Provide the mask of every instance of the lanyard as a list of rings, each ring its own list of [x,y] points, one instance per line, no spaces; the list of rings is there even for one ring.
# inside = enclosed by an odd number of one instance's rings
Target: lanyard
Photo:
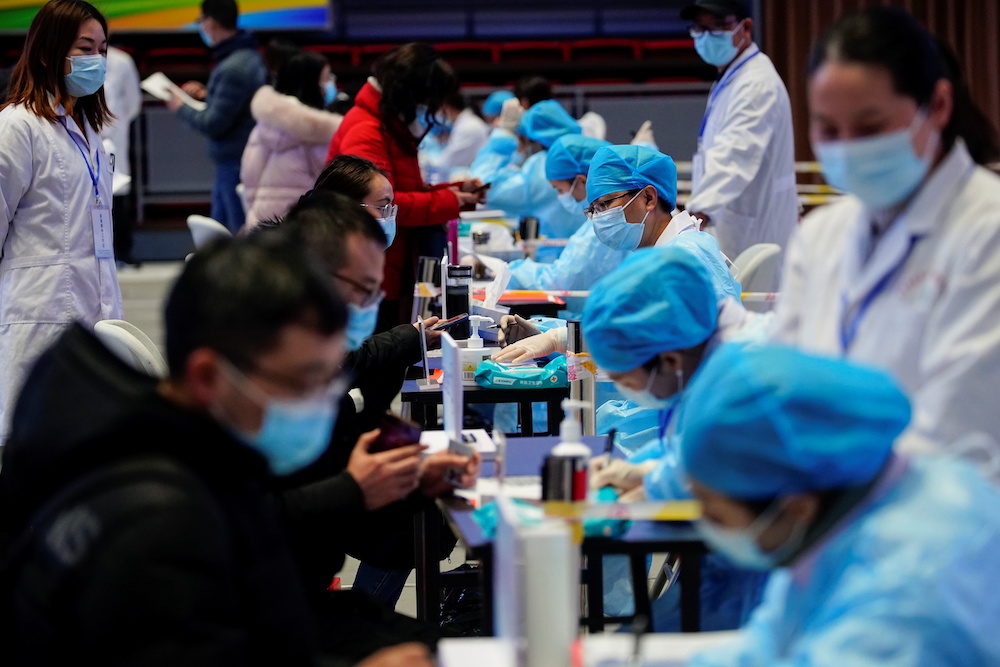
[[[846,318],[841,327],[841,334],[842,350],[846,353],[856,336],[861,323],[871,305],[881,293],[885,291],[907,261],[920,237],[916,236],[911,236],[907,250],[897,264],[888,271],[864,297],[852,317]],[[842,294],[842,306],[846,312],[847,302],[847,294]]]
[[[667,442],[663,439],[668,434],[668,430],[672,433],[674,429],[668,429],[668,427],[672,425],[672,417],[679,402],[679,397],[678,400],[666,410],[659,429],[659,439],[665,454]]]
[[[70,131],[62,118],[60,118],[60,123],[80,152],[83,158],[94,187],[95,201],[97,207],[100,207],[101,203],[98,186],[100,178],[100,160],[98,155],[96,163],[96,173],[91,167],[87,153],[74,134]]]
[[[701,122],[698,135],[698,140],[699,148],[707,123],[707,121],[711,114],[715,100],[719,92],[731,82],[737,71],[762,52],[758,50],[734,67],[728,70],[720,81],[715,84],[710,93],[706,110]]]

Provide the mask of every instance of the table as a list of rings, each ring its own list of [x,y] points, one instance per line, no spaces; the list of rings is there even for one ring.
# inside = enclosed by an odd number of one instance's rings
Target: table
[[[682,565],[678,579],[681,590],[681,632],[697,632],[700,628],[700,557],[707,551],[693,527],[686,523],[642,521],[634,521],[625,535],[618,539],[586,538],[580,548],[588,566],[582,576],[588,601],[585,623],[590,632],[599,632],[604,629],[602,563],[602,555],[624,554],[629,556],[636,612],[651,618],[651,602],[649,598],[645,557],[648,553],[669,552],[681,555]],[[477,579],[484,593],[483,628],[492,632],[492,543],[472,517],[472,507],[462,498],[446,498],[438,500],[438,505],[452,528],[481,563]],[[439,613],[438,593],[441,581],[438,565],[440,558],[435,545],[439,544],[438,524],[417,518],[417,616],[429,620]],[[507,439],[506,470],[508,475],[533,475],[539,472],[544,458],[557,442],[557,438],[525,437]],[[604,436],[586,436],[582,439],[596,453],[603,451]],[[487,477],[495,475],[492,462],[484,462],[482,476]],[[462,573],[462,584],[468,585],[476,580],[475,573]]]
[[[485,388],[477,386],[463,386],[463,401],[465,405],[477,403],[518,403],[522,427],[522,436],[534,436],[532,402],[547,402],[547,429],[550,434],[557,434],[562,417],[561,401],[569,396],[569,387],[537,388]],[[443,396],[440,387],[423,390],[419,389],[415,380],[405,380],[400,394],[402,402],[411,405],[410,418],[426,430],[438,429],[437,406],[442,404]]]

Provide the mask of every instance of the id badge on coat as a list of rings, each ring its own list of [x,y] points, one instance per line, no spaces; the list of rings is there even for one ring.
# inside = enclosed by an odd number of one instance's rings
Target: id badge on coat
[[[704,154],[700,148],[698,149],[692,157],[692,183],[691,190],[692,194],[697,193],[704,171],[705,161]]]
[[[90,209],[92,221],[95,250],[95,256],[98,258],[113,258],[113,235],[111,209],[101,206],[95,206]]]

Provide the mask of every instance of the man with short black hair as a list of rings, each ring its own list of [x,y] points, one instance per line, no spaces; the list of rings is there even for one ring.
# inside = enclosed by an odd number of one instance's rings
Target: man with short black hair
[[[186,125],[207,136],[210,157],[215,164],[215,179],[212,190],[211,216],[236,234],[245,221],[245,213],[235,187],[239,184],[242,154],[255,123],[250,111],[250,103],[257,90],[267,82],[268,75],[255,39],[250,33],[237,29],[238,9],[234,0],[203,0],[198,23],[202,39],[211,50],[215,65],[206,85],[191,80],[181,87],[194,98],[205,102],[206,106],[201,112],[185,104],[177,94],[165,103]]]
[[[392,502],[395,493],[366,495],[364,477],[375,467],[389,473],[378,486],[415,490],[420,482],[419,445],[372,455],[367,449],[378,433],[363,435],[342,479],[268,496],[263,488],[308,467],[325,452],[345,384],[342,372],[346,308],[324,272],[300,247],[277,234],[220,242],[197,253],[185,267],[168,300],[166,318],[169,377],[158,381],[124,365],[83,326],[74,326],[39,359],[23,388],[0,473],[4,532],[22,536],[10,555],[15,645],[4,647],[13,664],[57,664],[75,661],[141,665],[317,665],[324,657],[365,666],[432,665],[426,645],[411,643],[379,651],[377,647],[400,643],[357,632],[355,653],[330,643],[330,626],[320,626],[309,603],[290,537],[307,522],[297,510],[307,497],[322,498],[324,507],[343,507],[344,525],[363,518],[364,511]],[[323,528],[337,530],[327,515]]]

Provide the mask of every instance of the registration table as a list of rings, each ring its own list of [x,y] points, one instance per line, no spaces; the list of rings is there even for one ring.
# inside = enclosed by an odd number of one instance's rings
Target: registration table
[[[586,565],[581,575],[588,601],[585,622],[589,632],[600,632],[604,629],[602,556],[609,554],[626,554],[630,560],[636,613],[651,618],[646,566],[646,554],[668,552],[680,556],[681,562],[679,577],[681,608],[681,631],[696,632],[700,629],[700,557],[706,549],[690,523],[636,520],[621,538],[584,538],[581,550]],[[479,562],[478,582],[484,593],[484,632],[492,632],[492,540],[484,534],[472,515],[473,507],[463,498],[447,498],[438,503],[449,524]],[[429,619],[440,613],[438,596],[441,580],[438,570],[440,555],[433,547],[439,543],[438,535],[432,534],[435,526],[418,520],[417,575],[418,614]],[[506,476],[538,476],[544,458],[559,439],[554,437],[526,437],[507,439],[505,469]],[[591,436],[583,440],[596,454],[602,452],[605,437]],[[484,462],[482,477],[491,477],[495,474],[493,462]]]

